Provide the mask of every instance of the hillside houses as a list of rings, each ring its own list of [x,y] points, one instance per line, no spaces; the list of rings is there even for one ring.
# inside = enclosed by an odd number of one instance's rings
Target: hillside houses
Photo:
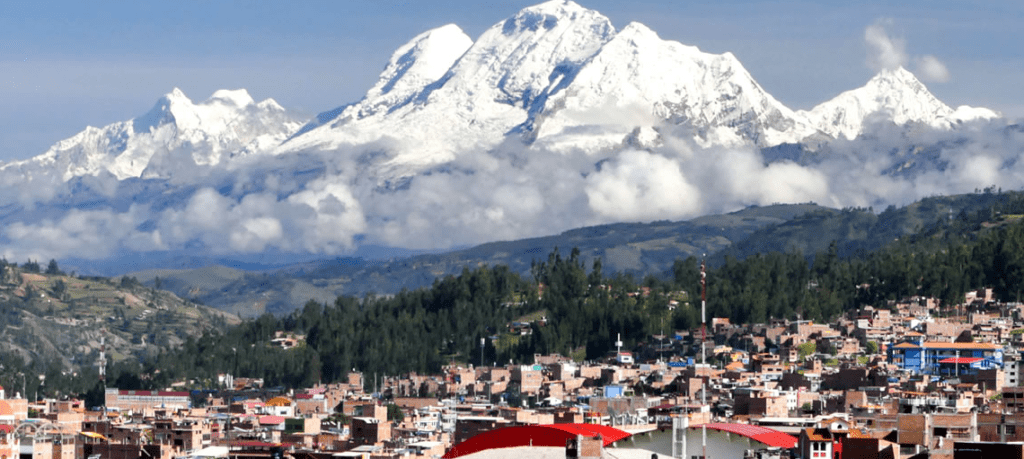
[[[713,320],[703,347],[699,330],[678,330],[632,348],[612,355],[631,355],[633,362],[618,357],[595,362],[578,362],[559,355],[535,355],[533,361],[486,367],[454,363],[437,374],[367,375],[351,371],[345,381],[280,392],[262,388],[262,381],[226,375],[220,379],[225,389],[207,393],[201,403],[188,391],[126,391],[110,388],[106,395],[106,411],[87,411],[81,402],[0,400],[0,432],[12,431],[32,411],[70,440],[50,444],[50,457],[57,454],[173,458],[212,448],[245,458],[274,453],[299,458],[305,452],[357,454],[375,458],[440,456],[459,441],[498,427],[568,423],[601,423],[637,433],[671,426],[673,417],[685,417],[689,423],[724,422],[767,426],[800,437],[804,447],[822,449],[829,439],[849,437],[852,445],[910,453],[928,451],[945,455],[956,441],[1017,441],[1024,435],[1024,388],[1021,383],[1024,320],[1019,305],[1003,305],[980,294],[953,317],[941,317],[933,300],[918,297],[890,304],[888,309],[862,308],[828,324],[805,321],[774,320],[765,324],[733,324],[723,319]],[[275,338],[301,340],[298,336],[280,335]]]

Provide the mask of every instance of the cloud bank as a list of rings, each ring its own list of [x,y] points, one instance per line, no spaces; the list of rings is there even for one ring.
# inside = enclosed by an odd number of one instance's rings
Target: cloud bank
[[[372,173],[382,165],[367,163],[367,147],[238,162],[177,178],[119,181],[109,174],[63,182],[38,175],[29,180],[1,176],[7,183],[23,180],[18,192],[0,197],[0,206],[8,211],[0,235],[4,257],[11,260],[75,257],[100,259],[126,252],[193,250],[220,255],[259,253],[265,251],[344,255],[365,244],[414,249],[440,249],[551,234],[582,226],[625,221],[679,220],[761,204],[811,202],[837,207],[901,205],[931,195],[969,192],[994,185],[1008,190],[1024,187],[1024,130],[1002,124],[981,122],[950,131],[907,129],[884,123],[871,127],[872,134],[853,141],[836,141],[816,152],[806,152],[800,163],[787,160],[768,162],[757,148],[701,148],[694,144],[692,134],[677,126],[655,126],[661,140],[649,148],[625,146],[598,153],[547,151],[510,140],[490,150],[463,153],[454,160],[416,176],[383,182]]]

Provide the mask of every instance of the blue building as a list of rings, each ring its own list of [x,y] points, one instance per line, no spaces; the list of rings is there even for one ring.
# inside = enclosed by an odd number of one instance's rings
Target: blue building
[[[1003,367],[1003,351],[1000,346],[990,343],[961,343],[908,341],[889,347],[888,352],[888,361],[902,369],[921,374],[938,375],[969,374],[977,374],[977,370]]]

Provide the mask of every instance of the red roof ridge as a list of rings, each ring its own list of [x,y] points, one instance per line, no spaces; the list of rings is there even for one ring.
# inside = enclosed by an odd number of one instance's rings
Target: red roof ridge
[[[736,434],[750,438],[773,447],[794,448],[799,440],[791,435],[766,427],[746,424],[728,423],[710,423],[705,425],[691,425],[690,429],[700,428],[706,426],[707,428]]]
[[[567,440],[580,435],[592,438],[600,436],[604,446],[631,436],[630,433],[613,427],[596,424],[549,424],[547,425],[530,425],[507,427],[481,433],[454,446],[442,457],[446,459],[452,459],[485,450],[523,446],[531,446],[564,447]]]

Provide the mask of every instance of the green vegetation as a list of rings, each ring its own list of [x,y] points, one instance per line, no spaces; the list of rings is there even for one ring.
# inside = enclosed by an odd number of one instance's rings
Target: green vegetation
[[[386,408],[387,408],[387,419],[390,421],[394,421],[400,424],[404,419],[404,414],[402,410],[398,405],[394,404],[388,404]]]
[[[30,398],[39,395],[80,394],[91,391],[99,379],[95,363],[99,357],[102,339],[107,361],[114,364],[124,361],[135,362],[156,356],[164,349],[179,347],[188,336],[197,336],[215,328],[222,329],[241,322],[233,316],[181,300],[172,294],[143,287],[133,279],[82,278],[64,274],[54,259],[50,261],[45,271],[40,273],[36,262],[30,261],[20,265],[0,259],[0,379],[0,385],[13,388]]]
[[[812,341],[803,343],[797,346],[799,360],[804,360],[804,358],[816,352],[816,342]]]
[[[301,386],[340,380],[353,369],[372,375],[394,375],[408,372],[433,373],[448,363],[480,363],[480,339],[484,339],[483,362],[530,362],[535,354],[560,353],[578,360],[605,357],[620,332],[626,349],[648,341],[653,334],[700,327],[700,308],[692,299],[699,290],[699,259],[675,259],[667,279],[649,275],[637,280],[630,272],[611,271],[601,257],[587,257],[579,248],[565,252],[555,249],[522,273],[505,265],[483,265],[435,280],[429,288],[402,291],[392,296],[342,296],[330,301],[309,301],[299,310],[283,316],[264,314],[234,327],[207,327],[201,336],[181,330],[160,344],[165,351],[134,359],[126,358],[110,367],[108,379],[125,389],[166,387],[171,381],[192,380],[197,387],[216,380],[218,372],[264,379],[268,385]],[[860,246],[838,238],[813,253],[792,249],[735,257],[729,254],[708,268],[708,317],[723,317],[739,324],[789,317],[829,322],[841,314],[868,305],[886,308],[889,301],[917,295],[938,297],[946,307],[960,301],[969,288],[992,287],[1001,300],[1021,301],[1024,296],[1024,225],[1020,220],[1000,216],[1024,214],[1024,195],[1012,192],[988,207],[977,207],[990,196],[927,199],[909,210],[888,209],[869,223],[862,208],[806,214],[780,226],[832,228],[855,239],[863,221],[873,226],[863,234],[883,234]],[[36,315],[98,314],[125,339],[135,339],[140,327],[165,326],[182,320],[181,311],[152,309],[153,321],[139,320],[144,310],[123,292],[139,297],[149,290],[134,277],[86,281],[70,277],[16,274],[22,293],[8,297]],[[269,343],[278,330],[306,337],[303,345],[286,350]],[[27,315],[3,311],[0,325],[18,326]],[[800,349],[801,354],[835,354],[835,349]],[[0,281],[11,283],[11,270],[0,269]],[[864,249],[894,235],[883,249]],[[17,387],[9,375],[0,375],[0,382]],[[909,226],[919,230],[910,236],[903,233]],[[952,208],[972,209],[949,215]],[[161,283],[175,282],[161,273]],[[877,350],[878,343],[868,343],[867,350]],[[890,223],[904,229],[880,228]]]
[[[187,341],[180,351],[165,353],[146,366],[133,369],[147,375],[164,369],[152,384],[167,383],[163,378],[211,378],[216,372],[229,371],[242,376],[264,377],[270,384],[298,385],[338,380],[353,368],[372,374],[397,374],[410,371],[435,372],[448,362],[479,363],[479,338],[485,338],[484,362],[530,361],[534,353],[559,353],[578,359],[596,359],[614,348],[615,335],[621,332],[625,347],[631,348],[662,330],[698,328],[700,307],[683,303],[670,311],[668,301],[683,292],[699,292],[699,261],[693,258],[676,261],[670,281],[648,277],[639,282],[620,274],[604,278],[599,261],[587,270],[577,249],[564,258],[556,248],[545,261],[534,262],[529,281],[505,267],[483,267],[436,281],[431,288],[401,292],[393,297],[340,297],[332,304],[308,303],[302,310],[282,318],[265,315],[238,328]],[[741,261],[727,257],[722,267],[708,269],[708,317],[729,317],[733,323],[766,322],[769,318],[782,317],[827,321],[863,305],[886,306],[887,301],[914,295],[938,296],[948,306],[970,287],[992,285],[1006,301],[1020,301],[1021,293],[1016,287],[1024,277],[1024,252],[1014,249],[1024,243],[1024,224],[1008,224],[957,236],[950,232],[940,238],[908,238],[862,258],[842,259],[835,243],[809,261],[800,253],[761,253]],[[307,334],[307,346],[285,351],[264,345],[276,329]],[[835,349],[814,349],[812,342],[801,347],[802,356],[817,351],[835,356]],[[509,323],[530,321],[525,331],[509,332]],[[877,349],[877,343],[868,343],[868,350]],[[238,362],[226,369],[224,362]]]

